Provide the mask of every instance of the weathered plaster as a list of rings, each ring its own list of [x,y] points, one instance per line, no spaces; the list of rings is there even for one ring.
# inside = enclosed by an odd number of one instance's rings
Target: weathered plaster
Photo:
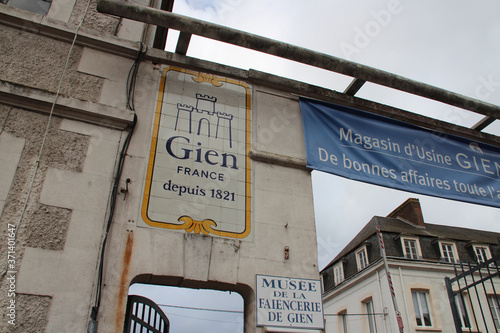
[[[0,71],[0,80],[6,81],[55,93],[58,89],[59,83],[69,51],[71,44],[10,27],[0,24]],[[77,68],[82,52],[82,47],[75,46],[72,52],[61,90],[61,95],[97,102],[100,96],[103,79],[90,75],[79,73]]]
[[[21,320],[18,325],[9,328],[6,332],[16,333],[37,332],[41,332],[40,328],[47,326],[47,316],[50,309],[52,298],[48,296],[21,294],[16,294],[17,310],[18,308],[16,315],[23,319]]]
[[[120,20],[118,17],[113,16],[100,13],[96,12],[96,6],[97,0],[90,0],[91,1],[89,9],[85,17],[84,22],[82,26],[87,29],[97,30],[99,33],[112,34],[114,35]],[[69,22],[72,24],[78,25],[80,22],[85,12],[86,7],[89,0],[81,0],[77,0],[75,5]]]
[[[66,239],[67,232],[71,216],[71,210],[58,207],[44,205],[40,204],[37,210],[33,213],[32,218],[26,230],[27,236],[27,246],[50,250],[63,250]]]
[[[2,135],[9,135],[25,142],[0,220],[3,247],[0,247],[1,282],[0,289],[1,294],[7,295],[8,285],[5,274],[7,255],[7,225],[18,225],[15,249],[16,271],[21,267],[26,249],[30,246],[53,250],[62,250],[66,236],[66,229],[69,217],[70,211],[55,207],[46,206],[39,203],[40,193],[48,168],[57,168],[57,170],[70,170],[77,173],[82,171],[89,140],[87,136],[59,130],[61,118],[52,118],[42,153],[38,170],[35,177],[33,178],[34,165],[39,153],[49,118],[46,116],[14,108],[1,107],[0,112],[1,116],[4,120]],[[26,326],[15,326],[23,332],[42,330],[47,322],[46,309],[31,312],[18,309],[25,304],[21,302],[17,308],[16,323],[25,322],[23,315],[28,313],[32,316],[36,314],[42,316],[35,320],[26,318],[26,325],[33,323],[38,323],[38,329],[32,330],[23,330]],[[20,222],[21,215],[32,178],[33,184],[23,218]],[[3,315],[5,315],[6,305],[10,299],[2,296],[0,303]],[[0,331],[6,331],[12,328],[4,319],[0,324]],[[38,295],[32,297],[37,300]]]

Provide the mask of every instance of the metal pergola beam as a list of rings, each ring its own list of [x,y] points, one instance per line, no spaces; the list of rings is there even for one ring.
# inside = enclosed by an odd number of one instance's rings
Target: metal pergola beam
[[[482,119],[481,120],[471,127],[471,129],[479,131],[481,131],[491,124],[495,121],[495,119],[490,117],[486,117]]]
[[[420,82],[374,68],[322,53],[231,28],[152,8],[118,0],[99,0],[97,7],[98,11],[145,23],[173,29],[254,50],[312,66],[335,72],[356,78],[437,101],[488,116],[499,120],[500,114],[500,107],[492,104],[488,103]]]
[[[189,45],[192,34],[181,31],[179,36],[175,52],[176,53],[183,55],[186,55]]]
[[[166,41],[168,33],[168,29],[167,28],[158,26],[156,30],[156,31],[153,43],[153,47],[161,49],[164,49],[166,45]],[[160,5],[160,9],[164,11],[167,11],[172,12],[173,8],[174,0],[162,0]]]
[[[366,81],[361,79],[355,78],[344,91],[343,93],[348,95],[353,96],[359,91]]]

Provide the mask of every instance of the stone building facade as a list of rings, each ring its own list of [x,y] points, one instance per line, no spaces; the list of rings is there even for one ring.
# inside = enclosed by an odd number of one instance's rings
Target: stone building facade
[[[1,331],[24,332],[83,332],[96,327],[99,332],[119,332],[123,330],[128,288],[135,282],[236,291],[242,295],[245,303],[245,332],[263,332],[255,323],[255,274],[319,279],[310,172],[305,167],[305,155],[298,97],[290,93],[302,90],[300,84],[261,73],[227,67],[152,48],[156,28],[97,12],[95,0],[54,1],[45,16],[0,3],[0,157],[2,161],[0,199]],[[146,222],[144,212],[145,191],[159,96],[169,90],[161,90],[162,78],[169,70],[178,73],[194,73],[206,81],[200,82],[211,89],[221,80],[245,87],[246,119],[238,133],[233,126],[234,139],[244,143],[237,158],[245,161],[243,205],[236,219],[245,221],[245,234],[227,222],[227,232],[218,231],[214,224],[197,224],[181,230],[176,220]],[[230,163],[230,152],[218,153],[213,149],[198,153],[206,165]],[[182,149],[174,153],[180,161]],[[105,241],[106,245],[103,257],[100,252]],[[136,85],[126,85],[132,77]],[[119,168],[122,176],[115,182]],[[102,282],[98,278],[102,266]],[[191,157],[198,152],[194,146]],[[151,5],[145,0],[138,3]]]
[[[409,199],[386,217],[374,216],[349,243],[323,270],[325,323],[326,332],[399,332],[397,311],[405,332],[456,332],[449,295],[446,286],[445,277],[453,278],[486,261],[498,258],[500,233],[473,229],[426,223],[418,199]],[[462,292],[462,307],[458,309],[461,323],[460,331],[483,331],[498,327],[498,306],[494,306],[499,286],[496,275],[498,267],[494,262],[487,266],[452,285],[454,291],[465,287],[464,281],[468,283],[484,281]],[[379,236],[383,239],[387,266],[385,266]],[[391,275],[389,284],[387,269]],[[391,297],[391,285],[395,300]],[[496,274],[489,280],[490,273]]]

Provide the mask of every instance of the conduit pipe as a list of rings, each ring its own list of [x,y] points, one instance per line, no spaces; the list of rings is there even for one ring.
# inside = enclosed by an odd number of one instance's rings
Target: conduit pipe
[[[173,13],[120,0],[99,0],[97,6],[98,11],[149,24],[173,29],[254,50],[312,66],[335,72],[430,99],[498,119],[500,118],[500,107],[495,105],[452,92],[444,89],[413,80],[381,70],[322,53],[257,35]]]

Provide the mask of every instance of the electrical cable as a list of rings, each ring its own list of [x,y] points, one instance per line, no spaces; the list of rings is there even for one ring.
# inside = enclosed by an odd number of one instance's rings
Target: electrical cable
[[[184,309],[191,310],[210,311],[217,312],[236,313],[241,314],[245,313],[243,311],[235,310],[215,309],[206,308],[192,307],[176,305],[160,304],[156,304],[159,306],[167,307]]]
[[[118,192],[118,188],[128,148],[138,119],[135,110],[134,101],[136,80],[139,66],[147,50],[147,46],[143,52],[143,45],[141,42],[139,52],[128,74],[126,86],[127,109],[134,111],[134,117],[133,122],[130,128],[121,150],[116,170],[109,206],[109,212],[104,235],[101,244],[97,277],[95,300],[91,310],[91,318],[93,322],[97,323],[97,315],[99,311],[101,301],[104,267],[104,257],[109,231],[113,220]]]
[[[167,314],[171,316],[174,316],[188,318],[192,320],[199,320],[216,322],[225,323],[235,324],[239,324],[243,325],[243,322],[237,322],[231,321],[219,320],[204,318],[200,318],[198,317],[194,318],[191,316],[182,315],[170,312],[165,312],[163,313]]]
[[[127,106],[130,110],[135,111],[134,98],[135,100],[135,90],[137,75],[140,63],[147,51],[147,46],[143,53],[143,45],[141,42],[140,46],[139,53],[137,57],[129,71],[127,78],[126,88],[127,88],[126,92],[127,100]]]
[[[133,123],[127,136],[124,142],[120,155],[118,163],[114,180],[110,202],[110,209],[107,222],[104,236],[101,245],[100,257],[99,261],[98,274],[98,279],[96,289],[96,293],[95,304],[92,308],[91,319],[96,320],[100,305],[101,297],[101,292],[103,280],[104,256],[107,241],[107,237],[110,229],[112,220],[114,215],[116,200],[118,193],[118,187],[121,176],[123,169],[124,161],[127,154],[127,150],[134,130],[137,122],[137,117],[134,113],[134,118]]]
[[[387,313],[350,313],[347,313],[343,314],[324,314],[324,316],[361,316],[386,316],[389,314]]]

